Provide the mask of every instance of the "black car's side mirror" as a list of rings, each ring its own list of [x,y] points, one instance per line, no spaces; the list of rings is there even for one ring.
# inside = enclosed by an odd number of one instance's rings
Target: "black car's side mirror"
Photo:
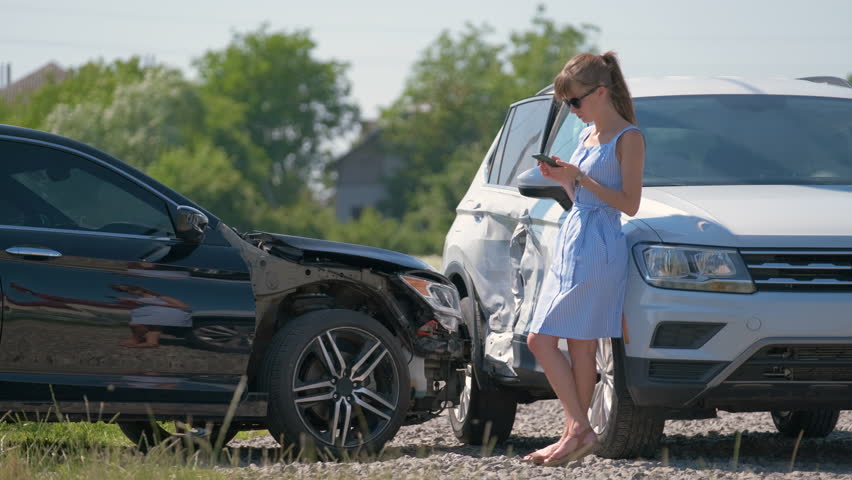
[[[187,242],[194,243],[201,243],[204,238],[204,232],[208,224],[208,217],[196,208],[181,205],[177,207],[176,232],[177,237]]]
[[[517,186],[521,195],[533,198],[549,198],[554,200],[562,206],[566,211],[571,209],[573,204],[564,187],[552,180],[545,178],[541,173],[539,167],[534,167],[519,174]]]

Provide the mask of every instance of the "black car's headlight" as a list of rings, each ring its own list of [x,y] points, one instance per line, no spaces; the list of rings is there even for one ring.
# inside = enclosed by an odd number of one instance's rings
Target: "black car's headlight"
[[[732,249],[644,244],[639,244],[634,247],[634,256],[645,281],[651,285],[661,288],[736,293],[752,293],[757,290],[738,251]]]
[[[403,275],[399,277],[405,284],[413,290],[431,306],[436,314],[436,318],[444,328],[451,332],[457,331],[459,322],[461,318],[459,293],[455,287],[423,278],[413,276]]]

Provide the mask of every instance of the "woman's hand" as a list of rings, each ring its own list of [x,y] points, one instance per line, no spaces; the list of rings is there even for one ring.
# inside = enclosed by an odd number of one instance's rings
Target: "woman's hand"
[[[554,155],[552,157],[560,167],[560,168],[551,167],[543,162],[539,162],[539,168],[542,174],[546,178],[551,179],[559,183],[565,187],[573,186],[575,180],[580,171],[578,167],[572,164],[564,162],[558,157]]]

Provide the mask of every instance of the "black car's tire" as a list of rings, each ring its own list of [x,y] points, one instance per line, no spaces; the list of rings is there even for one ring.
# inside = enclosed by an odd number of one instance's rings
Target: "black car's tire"
[[[606,458],[622,458],[651,457],[656,453],[662,434],[666,419],[633,403],[626,386],[623,358],[620,354],[621,340],[604,338],[599,340],[596,360],[599,378],[589,412],[589,417],[593,427],[599,438],[601,445],[595,455]]]
[[[118,426],[128,439],[136,445],[141,451],[146,452],[150,449],[172,438],[172,433],[163,428],[160,424],[147,421],[135,421],[133,422],[118,422]],[[208,431],[205,424],[193,424],[193,434],[199,439],[210,443],[211,446],[216,444],[219,439],[221,431],[218,425],[213,424]],[[224,446],[233,439],[240,431],[235,428],[230,428],[221,440]]]
[[[797,437],[802,430],[804,432],[803,436],[809,438],[820,438],[828,436],[834,430],[839,418],[840,410],[836,410],[828,408],[818,408],[811,410],[775,411],[770,412],[773,422],[777,430],[783,435],[789,437]]]
[[[269,394],[267,425],[271,435],[284,446],[293,444],[297,449],[315,446],[321,453],[328,449],[337,455],[365,452],[378,452],[384,444],[394,436],[405,419],[410,404],[411,390],[407,359],[403,354],[399,340],[378,321],[362,313],[349,310],[329,309],[307,313],[287,323],[273,338],[268,348],[261,375],[262,386]]]
[[[488,443],[494,436],[499,444],[504,441],[511,435],[516,413],[517,403],[511,395],[497,390],[481,390],[476,380],[474,370],[483,345],[477,326],[481,325],[479,311],[471,297],[466,297],[461,300],[461,310],[465,323],[472,332],[472,362],[466,366],[461,382],[463,386],[459,404],[451,409],[449,413],[450,424],[456,437],[462,442],[474,445]]]

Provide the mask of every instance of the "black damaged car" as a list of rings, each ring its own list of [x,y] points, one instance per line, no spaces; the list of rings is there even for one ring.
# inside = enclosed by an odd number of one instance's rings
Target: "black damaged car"
[[[459,403],[459,372],[469,358],[469,346],[459,337],[459,299],[455,286],[419,259],[387,250],[270,233],[242,234],[226,226],[214,214],[121,161],[83,143],[39,131],[0,125],[0,276],[2,311],[0,342],[0,409],[35,418],[51,411],[75,422],[113,419],[133,442],[151,444],[168,436],[162,422],[173,422],[193,435],[232,438],[239,430],[265,428],[282,444],[297,444],[307,439],[320,448],[377,450],[398,431],[399,426],[432,419],[444,406]]]

